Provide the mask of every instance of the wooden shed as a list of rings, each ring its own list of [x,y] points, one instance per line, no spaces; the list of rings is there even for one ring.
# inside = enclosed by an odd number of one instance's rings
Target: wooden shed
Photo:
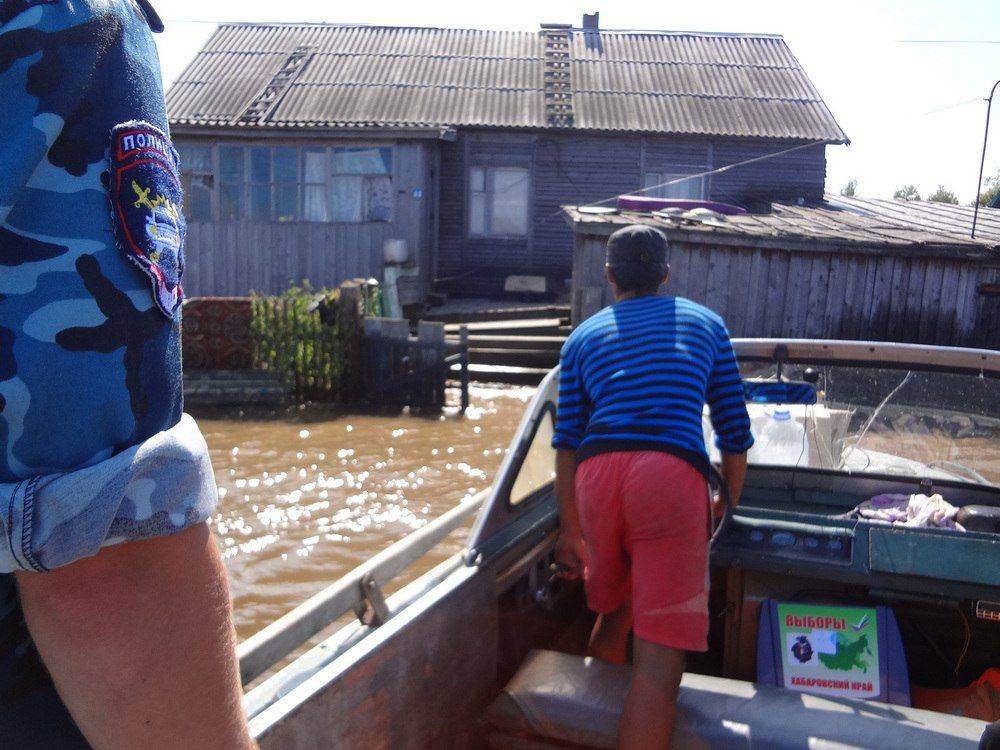
[[[1000,210],[980,209],[981,231],[973,241],[968,235],[972,209],[861,199],[844,200],[833,196],[815,205],[773,204],[767,213],[712,218],[704,221],[625,211],[597,215],[569,206],[563,211],[574,232],[573,291],[573,322],[578,323],[613,301],[604,276],[606,240],[617,228],[632,224],[648,224],[663,230],[670,242],[671,274],[666,291],[702,303],[722,315],[734,336],[854,339],[1000,348]]]

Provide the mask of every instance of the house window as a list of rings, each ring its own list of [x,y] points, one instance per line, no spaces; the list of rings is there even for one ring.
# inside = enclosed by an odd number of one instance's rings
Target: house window
[[[325,222],[330,221],[327,194],[326,195],[328,177],[327,152],[325,148],[304,148],[302,152],[303,196],[303,207],[302,216],[305,221]]]
[[[212,162],[212,146],[188,146],[179,148],[181,177],[184,194],[184,214],[189,221],[211,221],[211,199],[214,183],[214,172]]]
[[[471,236],[512,237],[522,237],[527,234],[529,169],[512,167],[476,167],[470,169],[469,178],[470,190],[469,229]]]
[[[224,220],[243,218],[245,214],[243,195],[245,183],[244,171],[245,167],[245,151],[244,147],[228,146],[221,146],[219,150],[219,175],[220,179],[219,194],[219,218]]]
[[[389,148],[361,148],[349,147],[332,149],[330,192],[333,221],[356,222],[383,222],[392,220],[393,194],[391,181],[392,153]]]
[[[392,220],[394,201],[392,182],[392,147],[344,147],[246,146],[218,145],[218,216],[219,220],[342,222],[350,223],[387,222]],[[204,220],[211,219],[211,197],[214,179],[212,167],[212,146],[190,146],[181,148],[186,165],[181,173],[189,196],[189,216]]]
[[[277,222],[292,222],[297,220],[300,214],[298,206],[299,198],[298,153],[299,149],[295,147],[279,146],[273,148],[274,202],[274,217]]]
[[[648,189],[643,192],[644,196],[668,199],[692,199],[699,200],[704,197],[704,178],[699,177],[668,185],[663,184],[688,176],[683,173],[653,172],[645,172],[643,187]],[[692,172],[704,171],[700,169],[693,169]]]
[[[254,221],[270,221],[272,211],[271,202],[271,148],[261,146],[255,146],[247,149],[248,155],[248,164],[247,217]]]

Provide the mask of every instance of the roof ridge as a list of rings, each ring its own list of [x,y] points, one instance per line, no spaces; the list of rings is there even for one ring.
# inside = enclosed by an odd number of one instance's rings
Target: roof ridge
[[[255,27],[260,28],[281,27],[384,29],[446,31],[469,31],[487,33],[518,33],[534,35],[540,34],[544,29],[506,29],[459,26],[431,26],[315,21],[223,21],[218,24],[218,28],[231,27]],[[622,29],[602,28],[595,30],[572,26],[565,29],[569,32],[630,35],[694,36],[703,37],[734,38],[785,39],[782,34],[771,32],[741,32],[657,29]]]

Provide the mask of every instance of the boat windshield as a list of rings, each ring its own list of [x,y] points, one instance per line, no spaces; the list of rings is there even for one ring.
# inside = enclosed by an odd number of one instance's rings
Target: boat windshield
[[[748,457],[752,464],[804,467],[846,472],[943,479],[1000,487],[1000,379],[973,374],[912,370],[901,366],[883,367],[816,364],[807,375],[808,365],[800,363],[784,369],[785,378],[815,380],[817,404],[748,403],[756,442]],[[744,363],[741,368],[744,378],[775,378],[775,365]],[[706,438],[711,438],[711,428],[706,415]]]

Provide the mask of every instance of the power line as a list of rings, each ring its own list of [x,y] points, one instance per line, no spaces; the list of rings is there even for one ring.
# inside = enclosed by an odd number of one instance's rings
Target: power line
[[[807,148],[818,146],[832,145],[830,141],[812,141],[786,149],[745,160],[695,174],[675,178],[665,182],[633,190],[630,194],[640,194],[663,187],[681,183],[691,180],[722,173],[746,165],[780,156]],[[620,195],[616,195],[602,200],[583,203],[581,206],[598,206],[616,201]],[[547,221],[561,215],[562,208],[543,217],[542,221]]]
[[[972,103],[985,100],[981,97],[973,97],[973,98],[959,102],[947,105],[921,113],[917,116],[925,116]]]
[[[906,44],[1000,44],[1000,40],[987,40],[965,39],[899,39],[895,42]]]
[[[763,155],[717,168],[686,176],[675,178],[665,182],[641,188],[632,192],[632,194],[639,194],[688,181],[722,173],[742,166],[788,154],[803,149],[823,145],[829,145],[830,141],[813,141],[776,152]],[[618,200],[618,194],[606,199],[595,202],[589,202],[583,205],[590,206],[598,206]]]

